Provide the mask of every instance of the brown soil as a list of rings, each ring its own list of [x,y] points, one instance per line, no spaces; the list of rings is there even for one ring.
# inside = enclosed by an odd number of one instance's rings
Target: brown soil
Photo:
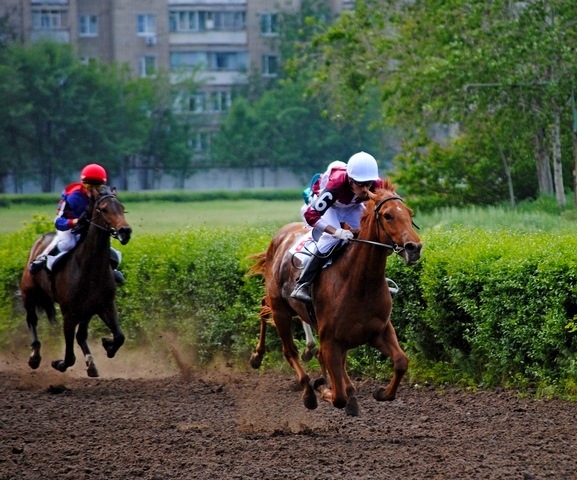
[[[402,385],[396,401],[378,404],[371,396],[376,381],[358,382],[361,416],[352,418],[323,401],[314,412],[304,409],[294,375],[274,372],[238,371],[225,367],[213,368],[183,376],[147,360],[132,360],[121,351],[114,360],[97,357],[101,378],[87,379],[80,362],[64,374],[52,370],[48,354],[38,371],[30,371],[24,358],[14,355],[0,360],[0,480],[105,479],[308,479],[577,479],[577,404],[555,400],[543,401],[517,397],[514,392],[469,392]]]

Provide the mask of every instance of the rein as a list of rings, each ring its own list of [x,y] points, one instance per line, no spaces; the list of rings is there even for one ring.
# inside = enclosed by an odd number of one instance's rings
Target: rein
[[[111,227],[107,222],[105,227],[95,223],[91,218],[88,223],[100,229],[109,233],[112,238],[117,238],[118,233],[116,229]],[[99,208],[100,203],[104,200],[110,198],[116,198],[116,196],[112,194],[107,194],[98,198],[95,203],[95,207],[97,212],[100,217],[101,211]]]
[[[391,200],[400,200],[402,203],[402,197],[395,195],[386,198],[380,201],[374,208],[375,219],[377,224],[377,229],[382,229],[388,239],[391,243],[390,244],[367,240],[359,239],[351,239],[351,241],[370,244],[383,247],[389,249],[394,253],[400,254],[405,248],[395,243],[387,232],[382,221],[379,211],[383,204]],[[414,223],[412,224],[418,228]]]

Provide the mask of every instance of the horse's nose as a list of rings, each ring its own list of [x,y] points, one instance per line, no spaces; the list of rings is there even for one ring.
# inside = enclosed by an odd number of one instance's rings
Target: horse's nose
[[[132,227],[126,226],[128,227],[122,227],[118,230],[118,234],[117,236],[122,245],[127,244],[130,239],[132,231]]]
[[[408,242],[404,245],[404,249],[407,254],[407,260],[409,264],[415,263],[419,260],[421,252],[422,247],[422,243]]]

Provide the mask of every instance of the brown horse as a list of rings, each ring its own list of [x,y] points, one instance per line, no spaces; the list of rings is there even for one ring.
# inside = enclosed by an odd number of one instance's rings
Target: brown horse
[[[305,304],[290,297],[299,274],[289,249],[311,229],[300,223],[293,223],[285,226],[276,233],[267,250],[251,257],[257,260],[250,273],[262,275],[265,280],[266,295],[263,299],[261,313],[261,339],[251,359],[251,365],[257,369],[265,349],[263,329],[270,314],[282,341],[284,356],[296,372],[303,391],[304,406],[312,410],[317,407],[316,388],[324,400],[330,401],[335,407],[344,408],[347,414],[358,415],[359,411],[356,389],[346,371],[347,350],[367,343],[393,359],[394,374],[387,388],[379,387],[373,394],[375,400],[394,400],[400,382],[408,367],[408,358],[399,345],[395,331],[390,319],[392,299],[385,275],[387,257],[393,253],[400,255],[408,266],[419,261],[422,244],[413,227],[412,212],[395,192],[395,187],[388,181],[384,181],[384,188],[370,194],[356,239],[346,246],[340,256],[319,274],[314,284],[313,303],[315,322]],[[292,334],[292,320],[296,316],[317,329],[319,340],[319,360],[323,376],[312,382],[300,363]],[[331,386],[326,385],[327,370]]]
[[[113,357],[124,342],[124,337],[119,324],[115,300],[116,284],[110,261],[110,237],[117,238],[124,246],[130,239],[132,230],[125,219],[123,206],[116,197],[116,191],[106,186],[102,186],[91,203],[92,214],[86,237],[69,253],[55,264],[52,273],[45,269],[35,275],[30,274],[28,265],[54,239],[54,232],[43,235],[33,244],[21,282],[21,292],[24,307],[27,313],[26,318],[32,337],[31,347],[32,351],[28,364],[33,369],[39,368],[41,360],[40,350],[41,344],[37,336],[38,308],[45,310],[50,322],[56,323],[54,302],[58,303],[63,317],[63,326],[66,348],[64,360],[56,360],[52,362],[52,367],[62,372],[75,364],[76,358],[74,352],[74,335],[82,351],[86,361],[88,377],[97,377],[98,373],[87,342],[89,322],[94,315],[98,315],[112,332],[113,338],[103,338],[102,343],[109,358]]]

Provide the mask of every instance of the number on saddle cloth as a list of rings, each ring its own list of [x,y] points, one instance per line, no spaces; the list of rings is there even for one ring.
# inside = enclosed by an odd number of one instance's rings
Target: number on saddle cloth
[[[312,178],[310,182],[309,187],[305,189],[302,193],[304,201],[306,205],[310,205],[312,201],[313,195],[313,185],[320,179],[321,175],[320,173],[316,173]]]

